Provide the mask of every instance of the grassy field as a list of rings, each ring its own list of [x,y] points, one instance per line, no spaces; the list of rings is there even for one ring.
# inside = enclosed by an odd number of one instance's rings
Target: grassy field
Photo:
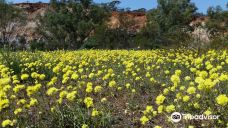
[[[99,50],[75,51],[33,52],[11,52],[8,54],[0,57],[0,123],[1,127],[17,127],[21,128],[26,127],[49,128],[81,128],[134,127],[153,127],[157,128],[164,127],[186,127],[190,128],[197,127],[228,127],[228,51],[217,51],[211,50],[204,53],[200,53],[196,51],[184,49],[173,49],[169,50],[133,51],[118,50],[112,51]],[[183,119],[177,123],[173,122],[171,115],[173,112],[177,112],[194,115],[219,115],[218,119]]]

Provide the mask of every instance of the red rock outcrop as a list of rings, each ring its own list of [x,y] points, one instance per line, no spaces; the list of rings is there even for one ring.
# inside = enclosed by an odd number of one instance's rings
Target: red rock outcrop
[[[17,28],[15,32],[12,34],[15,36],[24,36],[27,42],[28,42],[35,39],[39,39],[42,37],[36,32],[37,24],[37,16],[42,15],[49,9],[49,4],[47,3],[18,3],[13,5],[15,6],[22,9],[25,13],[27,16],[27,20],[25,25]],[[132,20],[134,23],[130,25],[129,26],[129,30],[134,31],[139,31],[146,23],[146,16],[144,13],[130,12],[126,12],[122,13],[118,12],[112,12],[112,16],[110,17],[110,21],[108,21],[108,25],[112,28],[116,28],[116,27],[120,26],[120,15],[122,16],[121,18]]]

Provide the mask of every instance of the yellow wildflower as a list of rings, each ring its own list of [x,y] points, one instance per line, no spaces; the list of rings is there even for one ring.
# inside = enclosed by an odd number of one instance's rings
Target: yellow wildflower
[[[86,92],[89,93],[93,91],[92,83],[90,81],[88,84],[87,82]]]
[[[77,91],[72,91],[72,92],[67,94],[66,98],[70,101],[73,101],[74,100],[77,93]]]
[[[194,94],[196,92],[196,88],[194,87],[190,87],[187,89],[187,93],[190,94]]]
[[[184,102],[188,102],[190,99],[190,97],[188,96],[184,96],[183,99]]]
[[[220,106],[225,106],[228,102],[228,97],[224,94],[220,94],[216,99],[217,104],[222,105]]]
[[[17,114],[22,112],[22,110],[23,109],[19,108],[15,110],[14,113],[16,116]]]
[[[116,86],[116,82],[114,81],[110,81],[109,83],[109,87],[113,87]]]
[[[99,112],[95,109],[93,109],[92,114],[91,116],[94,117],[99,115]]]
[[[163,103],[166,97],[161,94],[160,95],[156,97],[156,104],[160,105],[161,104]]]
[[[144,125],[150,120],[145,116],[144,116],[140,118],[141,124]]]
[[[17,93],[21,90],[25,88],[25,85],[16,85],[13,89],[14,92]]]
[[[89,126],[85,124],[83,124],[81,128],[89,128]]]
[[[86,97],[84,100],[85,105],[86,103],[87,108],[91,107],[92,105],[93,107],[93,99],[90,97]]]
[[[21,80],[27,80],[29,77],[29,75],[27,74],[22,74],[21,76]]]
[[[159,105],[161,106],[158,106],[158,113],[162,113],[163,111],[164,106],[163,105]]]
[[[5,119],[2,123],[2,127],[13,126],[14,124],[14,122],[8,119],[6,121]]]
[[[0,99],[0,111],[5,108],[9,107],[9,100],[7,99]]]
[[[59,89],[55,88],[56,87],[52,87],[48,89],[46,93],[47,93],[48,96],[50,96],[57,92],[58,92]]]
[[[39,79],[42,80],[44,80],[46,76],[44,75],[46,74],[41,74],[40,76],[39,74]]]
[[[73,80],[77,80],[79,78],[78,74],[74,73],[73,73],[71,77]]]
[[[166,112],[170,113],[171,112],[175,111],[175,106],[174,105],[170,105],[166,107]]]
[[[68,92],[66,91],[61,91],[59,94],[60,99],[61,98],[65,98],[63,97],[67,96]]]
[[[95,86],[94,91],[96,93],[100,92],[103,88],[100,86]]]
[[[35,105],[38,104],[38,100],[34,98],[31,98],[30,101],[29,105],[30,107]]]

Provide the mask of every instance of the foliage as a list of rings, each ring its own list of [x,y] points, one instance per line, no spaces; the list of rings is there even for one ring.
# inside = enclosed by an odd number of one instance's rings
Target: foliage
[[[181,29],[189,26],[190,22],[192,21],[197,9],[194,4],[189,1],[191,0],[177,0],[179,1],[173,0],[158,0],[158,2],[157,13],[151,13],[151,15],[149,18],[151,21],[154,17],[161,29],[161,32],[166,32],[174,28],[179,28]]]
[[[46,45],[44,41],[40,41],[34,40],[35,41],[31,41],[30,44],[29,42],[30,48],[32,51],[36,50],[43,51],[47,48],[45,47]]]
[[[99,26],[105,21],[109,14],[107,7],[94,4],[93,4],[91,0],[77,0],[79,1],[59,2],[54,5],[57,5],[56,9],[48,11],[44,16],[40,18],[40,22],[39,29],[40,33],[44,36],[48,43],[47,48],[51,50],[58,49],[76,49],[80,48],[87,39],[93,32],[94,29],[98,26]]]
[[[189,25],[193,18],[196,13],[196,8],[194,4],[189,1],[191,0],[158,0],[158,7],[155,9],[150,10],[147,15],[148,20],[147,24],[139,34],[137,39],[141,39],[142,44],[143,43],[145,42],[145,46],[142,47],[151,48],[165,46],[170,46],[175,45],[177,46],[185,44],[188,39],[190,38],[188,34],[187,35],[187,31],[191,31],[191,27]]]
[[[118,0],[113,0],[112,2],[108,3],[108,7],[113,11],[118,11],[118,6],[121,2]]]
[[[144,8],[139,8],[141,9],[134,10],[131,12],[135,12],[146,13],[148,11]]]
[[[227,49],[228,47],[228,35],[224,35],[226,36],[219,36],[215,37],[209,42],[210,44],[209,43],[209,48],[214,49]]]
[[[206,26],[209,30],[209,31],[212,36],[213,37],[223,35],[223,33],[228,31],[228,11],[224,10],[221,10],[223,9],[219,6],[214,7],[216,8],[212,7],[209,7],[207,13],[207,14],[209,18],[208,22],[207,22]]]
[[[158,24],[157,23],[157,22],[152,21],[148,21],[147,25],[144,27],[142,29],[137,35],[135,38],[136,45],[137,43],[139,47],[143,49],[160,48],[162,46],[162,42],[164,44],[163,40],[161,36],[159,34],[160,29]]]

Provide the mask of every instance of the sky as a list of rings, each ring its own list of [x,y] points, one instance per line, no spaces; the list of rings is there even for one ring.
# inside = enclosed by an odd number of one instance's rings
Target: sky
[[[133,10],[141,8],[151,9],[156,7],[157,5],[156,0],[120,0],[121,2],[120,7],[125,8],[129,7]],[[198,9],[198,12],[202,13],[206,13],[209,6],[215,6],[220,5],[223,9],[227,10],[226,5],[226,4],[228,1],[228,0],[190,0],[195,3]],[[49,0],[7,0],[14,3],[25,2],[29,1],[30,2],[38,2],[40,1],[45,2],[49,2]],[[94,2],[99,3],[111,2],[113,0],[94,0]]]

